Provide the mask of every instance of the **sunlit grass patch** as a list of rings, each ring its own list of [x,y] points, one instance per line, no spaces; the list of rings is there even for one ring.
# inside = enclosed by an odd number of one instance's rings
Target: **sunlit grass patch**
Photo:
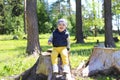
[[[8,41],[0,41],[0,57],[2,57],[0,60],[0,61],[3,60],[15,57],[21,54],[22,56],[25,52],[26,47],[25,49],[26,46],[26,41],[24,40],[8,40],[10,41],[6,40]]]
[[[7,40],[11,40],[13,36],[11,35],[0,35],[0,40],[5,40],[3,41]]]
[[[19,74],[31,67],[36,61],[36,58],[32,57],[34,56],[30,56],[28,57],[24,58],[26,57],[17,57],[10,59],[9,59],[5,61],[0,63],[2,66],[0,66],[0,70],[1,74],[0,72],[0,77],[10,76]]]

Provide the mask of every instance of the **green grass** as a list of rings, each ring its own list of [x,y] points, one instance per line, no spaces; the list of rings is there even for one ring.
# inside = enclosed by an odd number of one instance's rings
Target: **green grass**
[[[22,73],[24,71],[29,68],[36,62],[37,58],[38,57],[31,56],[27,56],[26,52],[25,54],[27,42],[26,40],[12,40],[13,35],[0,35],[0,80],[1,80],[2,77],[10,76]],[[72,68],[76,68],[80,63],[81,62],[85,60],[89,60],[88,59],[91,53],[93,48],[96,44],[96,42],[98,39],[101,43],[102,42],[104,41],[104,37],[100,36],[102,37],[89,37],[86,39],[85,40],[85,44],[76,44],[74,38],[74,36],[71,36],[70,40],[71,42],[71,53],[70,60]],[[41,34],[39,39],[40,39],[40,43],[42,50],[42,51],[46,51],[47,49],[52,48],[52,44],[51,46],[48,46],[47,41],[50,35],[51,34]],[[95,78],[93,77],[87,78],[87,80],[94,80],[92,79],[98,80],[113,80],[116,78],[108,76],[103,76],[105,77],[98,76],[97,79],[95,79],[96,77]],[[120,47],[120,42],[118,42],[117,44],[116,42],[117,48],[118,50]],[[78,80],[83,80],[83,78],[79,78]]]

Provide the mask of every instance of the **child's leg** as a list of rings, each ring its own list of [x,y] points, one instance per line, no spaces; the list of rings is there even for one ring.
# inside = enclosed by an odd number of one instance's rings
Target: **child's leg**
[[[62,59],[63,65],[63,72],[68,73],[70,72],[69,61],[68,56],[68,52],[66,47],[63,47],[63,48],[60,54]]]
[[[58,62],[58,53],[57,48],[53,48],[53,50],[51,54],[51,59],[53,67],[53,71],[54,73],[58,73],[58,64],[57,66]]]

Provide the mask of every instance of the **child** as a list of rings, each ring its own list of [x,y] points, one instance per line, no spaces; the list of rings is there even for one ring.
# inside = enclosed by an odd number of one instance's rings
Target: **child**
[[[53,73],[58,73],[58,64],[57,66],[58,62],[58,56],[60,53],[61,59],[62,57],[63,71],[65,73],[69,73],[70,71],[69,63],[68,56],[68,52],[70,48],[70,44],[69,39],[70,37],[68,32],[66,28],[67,28],[67,23],[65,19],[59,19],[57,23],[57,29],[53,31],[53,32],[48,41],[49,46],[52,42],[53,47],[53,51],[51,55],[51,59],[53,68]]]

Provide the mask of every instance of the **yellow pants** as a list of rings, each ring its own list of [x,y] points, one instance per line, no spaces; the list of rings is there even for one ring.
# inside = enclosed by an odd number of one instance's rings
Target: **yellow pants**
[[[53,47],[53,52],[51,53],[51,57],[52,65],[54,65],[58,64],[58,56],[60,53],[60,57],[61,55],[63,65],[68,65],[69,64],[68,57],[68,52],[66,47]]]

